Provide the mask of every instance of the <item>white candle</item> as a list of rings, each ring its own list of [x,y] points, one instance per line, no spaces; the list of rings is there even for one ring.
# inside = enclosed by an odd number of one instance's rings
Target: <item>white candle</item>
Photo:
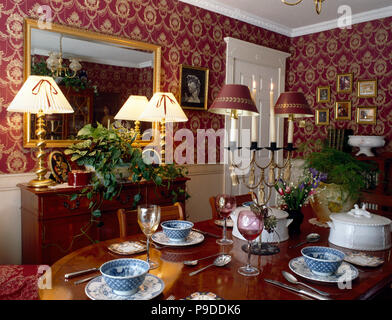
[[[237,140],[237,130],[238,126],[237,119],[236,119],[233,117],[231,117],[231,121],[230,134],[230,142],[236,142]]]
[[[274,102],[274,100],[273,95],[274,97],[273,88],[273,84],[271,80],[270,100],[270,142],[276,142],[276,138],[275,121]]]
[[[294,127],[294,123],[293,119],[290,119],[289,117],[288,124],[288,143],[293,143],[293,137]]]
[[[257,133],[258,129],[258,120],[257,116],[252,116],[251,131],[251,142],[256,142],[258,141],[258,137]]]
[[[107,124],[107,129],[110,129],[110,119],[108,119]]]

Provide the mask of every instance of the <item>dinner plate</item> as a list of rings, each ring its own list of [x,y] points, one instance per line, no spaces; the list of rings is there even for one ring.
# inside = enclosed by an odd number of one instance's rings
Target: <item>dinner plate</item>
[[[211,292],[195,292],[183,299],[181,300],[223,300],[222,298]]]
[[[303,256],[301,256],[290,260],[289,264],[289,268],[295,273],[300,276],[306,279],[311,280],[328,283],[334,283],[351,281],[358,277],[359,272],[355,267],[348,263],[344,261],[342,263],[335,274],[324,276],[317,275],[311,272],[311,271],[306,264]]]
[[[124,241],[126,242],[116,243],[112,244],[108,246],[108,249],[113,252],[117,254],[124,255],[129,255],[138,253],[143,252],[146,250],[146,245],[143,244],[137,241]]]
[[[204,236],[200,233],[193,231],[191,231],[185,241],[172,241],[161,231],[159,232],[157,232],[152,235],[151,239],[155,242],[162,245],[175,246],[189,246],[194,245],[200,243],[204,240]]]
[[[382,258],[374,256],[370,256],[366,254],[362,253],[350,253],[345,255],[345,259],[344,260],[350,263],[361,266],[368,267],[376,267],[384,263],[384,261]]]
[[[143,283],[140,287],[139,291],[134,294],[130,295],[116,295],[113,291],[106,283],[103,276],[99,276],[93,279],[87,284],[85,288],[85,292],[88,297],[93,300],[149,300],[154,298],[158,296],[163,291],[165,286],[163,280],[152,274],[147,274],[145,279]]]
[[[224,221],[223,219],[221,220],[215,220],[214,223],[219,226],[223,227],[224,225]],[[227,227],[233,227],[234,225],[234,224],[233,220],[228,218],[226,222],[227,222]]]

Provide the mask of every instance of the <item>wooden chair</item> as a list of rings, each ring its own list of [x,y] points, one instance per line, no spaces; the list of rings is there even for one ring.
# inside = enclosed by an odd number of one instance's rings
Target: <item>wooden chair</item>
[[[120,237],[124,238],[125,237],[130,234],[136,234],[141,232],[140,228],[137,221],[137,210],[132,210],[118,209],[117,212],[118,221],[119,225],[119,229]],[[161,222],[169,220],[184,220],[184,215],[183,210],[181,204],[178,202],[173,205],[169,206],[161,206]]]
[[[252,194],[255,194],[252,192],[248,192],[250,193],[235,196],[236,202],[238,207],[239,206],[243,204],[241,203],[252,201]],[[210,197],[209,200],[212,211],[212,218],[215,219],[220,219],[219,215],[216,209],[215,200],[216,197]]]
[[[392,219],[392,196],[390,195],[363,192],[361,195],[360,200],[360,205],[365,204],[366,206],[366,210],[367,210],[372,213],[384,216],[390,219]]]

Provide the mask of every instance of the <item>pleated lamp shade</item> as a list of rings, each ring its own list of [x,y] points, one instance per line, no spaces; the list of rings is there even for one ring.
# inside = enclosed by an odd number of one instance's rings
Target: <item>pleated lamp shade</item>
[[[290,91],[281,93],[275,105],[274,109],[276,117],[289,117],[289,115],[293,115],[294,118],[313,117],[314,115],[307,102],[306,98],[302,92],[296,92]]]
[[[156,92],[150,100],[147,106],[140,116],[138,120],[141,121],[148,121],[153,122],[158,121],[165,120],[165,122],[184,122],[188,121],[188,119],[181,107],[172,93],[168,92]]]
[[[26,112],[36,114],[41,110],[44,114],[63,113],[73,113],[74,111],[64,95],[52,77],[31,75],[27,79],[21,88],[8,107],[6,111],[15,112]]]
[[[146,96],[132,95],[131,95],[124,104],[114,118],[114,119],[123,120],[138,120],[143,111],[145,110],[148,104],[148,100]]]

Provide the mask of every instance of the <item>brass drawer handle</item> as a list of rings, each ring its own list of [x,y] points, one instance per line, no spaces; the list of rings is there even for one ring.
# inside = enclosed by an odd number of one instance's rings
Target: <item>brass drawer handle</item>
[[[64,207],[68,209],[69,210],[75,210],[79,208],[80,206],[80,200],[78,199],[74,201],[75,204],[72,208],[68,202],[65,202],[63,203]]]

